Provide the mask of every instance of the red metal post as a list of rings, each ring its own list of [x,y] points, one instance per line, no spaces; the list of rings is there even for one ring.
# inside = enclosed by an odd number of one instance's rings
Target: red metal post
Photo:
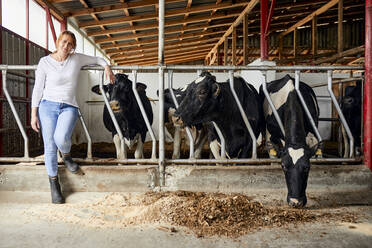
[[[268,0],[261,0],[260,6],[261,8],[261,28],[260,45],[261,59],[262,61],[268,59],[268,40],[266,35],[265,34],[265,29],[267,24],[268,8]]]
[[[50,26],[53,37],[54,42],[56,43],[56,39],[57,40],[55,31],[53,21],[52,23],[52,18],[48,7],[45,8],[46,12],[47,21],[49,22],[49,26]],[[48,30],[47,31],[48,33]]]
[[[2,34],[3,30],[2,25],[2,0],[0,0],[0,64],[2,64],[2,54],[3,50],[2,45]],[[3,126],[3,105],[1,100],[0,102],[0,128],[4,127]],[[4,155],[3,154],[3,134],[0,134],[0,156]],[[3,95],[2,86],[2,73],[0,70],[0,97],[4,96]]]
[[[371,159],[372,153],[372,0],[366,0],[365,13],[365,75],[364,98],[364,151],[364,162],[372,171],[372,163]]]
[[[66,29],[67,31],[67,20],[65,17],[61,23],[61,32],[65,31]]]

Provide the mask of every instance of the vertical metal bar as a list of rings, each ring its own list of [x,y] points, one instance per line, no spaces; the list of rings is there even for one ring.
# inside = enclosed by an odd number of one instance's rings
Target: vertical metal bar
[[[341,158],[343,156],[342,152],[343,146],[343,137],[342,126],[340,125],[338,129],[338,136],[337,134],[338,142],[338,151]],[[338,101],[340,105],[341,104],[343,100],[343,84],[342,82],[338,84],[338,91],[339,97]],[[345,143],[348,141],[344,141]]]
[[[79,118],[83,127],[83,129],[85,133],[87,140],[88,143],[87,148],[87,159],[92,159],[92,141],[88,130],[82,114],[80,110],[80,108],[78,108],[78,112]]]
[[[365,76],[364,97],[363,95],[364,103],[364,138],[363,136],[364,144],[364,161],[367,166],[372,170],[372,112],[372,52],[372,0],[366,0],[365,3]]]
[[[234,81],[233,70],[229,70],[229,85],[235,100],[237,104],[242,118],[248,130],[252,140],[252,159],[258,158],[257,157],[257,141],[255,135],[247,117],[244,110],[236,93],[234,87]]]
[[[164,133],[164,72],[163,67],[160,66],[159,69],[159,121],[159,165],[160,181],[160,185],[163,186],[165,185],[165,154]]]
[[[164,61],[164,33],[165,11],[165,0],[159,0],[159,20],[158,51],[158,60],[159,70],[158,68],[159,76],[159,133],[159,166],[160,182],[160,186],[165,186],[165,158],[164,135],[164,67],[163,69]]]
[[[104,74],[102,71],[102,78],[100,81],[99,86],[100,90],[102,93],[103,98],[109,113],[112,120],[114,124],[116,130],[119,136],[121,144],[120,151],[120,155],[124,155],[122,156],[126,159],[127,157],[124,139],[123,135],[113,112],[109,103],[103,87],[104,78]]]
[[[168,87],[170,91],[172,98],[172,99],[174,103],[177,110],[179,106],[179,105],[174,93],[173,88],[173,70],[169,70],[168,73]],[[189,154],[189,158],[194,158],[194,149],[195,151],[194,144],[194,140],[189,127],[186,127],[186,131],[188,139],[189,139],[190,149]]]
[[[264,81],[262,85],[263,86],[262,88],[265,96],[269,104],[270,108],[271,108],[275,118],[277,121],[281,131],[283,135],[284,138],[285,136],[285,132],[283,124],[275,107],[269,94],[267,90],[266,76],[266,71],[262,71],[262,72],[264,76]]]
[[[29,158],[29,155],[28,138],[21,121],[18,114],[16,110],[12,99],[7,90],[7,85],[6,78],[7,70],[2,70],[2,85],[3,91],[6,97],[12,111],[14,117],[16,121],[24,140],[24,158]]]
[[[222,133],[217,124],[213,121],[212,124],[213,122],[214,127],[216,130],[221,142],[221,151],[220,153],[221,159],[225,159],[226,157],[226,144],[225,139]]]
[[[309,110],[305,101],[299,88],[300,76],[300,72],[301,71],[297,70],[295,72],[295,88],[302,105],[313,129],[318,140],[318,144],[322,142],[322,139],[314,121]]]
[[[329,70],[327,72],[328,83],[328,87],[327,88],[330,95],[333,103],[337,111],[341,121],[346,131],[350,141],[350,158],[354,157],[354,139],[351,132],[349,127],[345,119],[340,107],[334,94],[332,90],[332,72],[333,71]]]
[[[133,70],[132,72],[134,80],[134,81],[132,84],[132,89],[137,101],[138,106],[139,105],[141,112],[142,115],[145,121],[146,125],[151,137],[152,141],[152,154],[151,158],[154,159],[156,159],[156,139],[153,130],[149,121],[146,113],[139,95],[138,94],[136,87],[137,83],[137,70]]]

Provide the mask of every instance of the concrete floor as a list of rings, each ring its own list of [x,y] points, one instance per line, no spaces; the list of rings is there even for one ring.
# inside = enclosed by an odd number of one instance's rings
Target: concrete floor
[[[176,227],[177,232],[173,233],[160,228],[156,225],[140,225],[122,228],[112,227],[92,227],[81,225],[77,223],[73,224],[62,221],[52,221],[33,214],[30,210],[40,208],[48,211],[56,206],[49,203],[51,195],[47,192],[18,192],[0,191],[0,247],[81,247],[124,247],[128,248],[149,247],[268,247],[326,247],[330,248],[351,247],[371,247],[372,241],[372,197],[368,197],[369,192],[362,193],[361,199],[370,198],[362,203],[358,200],[351,203],[347,206],[319,206],[313,201],[308,204],[310,208],[317,206],[325,211],[332,211],[336,209],[340,211],[351,212],[358,216],[357,223],[345,223],[337,222],[304,224],[296,227],[268,228],[233,239],[224,237],[208,237],[198,238],[187,229]],[[67,198],[67,204],[59,205],[60,211],[72,206],[81,202],[94,202],[110,193],[80,192],[70,194]],[[268,194],[255,194],[255,199],[269,202],[278,197],[265,198]],[[310,193],[312,199],[319,199],[320,196],[315,193]]]
[[[234,239],[223,237],[207,237],[199,238],[188,229],[176,227],[177,232],[173,233],[156,224],[150,225],[132,225],[128,227],[106,226],[95,227],[76,222],[69,222],[62,219],[45,218],[43,214],[50,217],[56,210],[68,213],[71,208],[76,209],[81,202],[94,203],[105,197],[113,191],[123,194],[143,193],[150,190],[159,190],[159,177],[155,166],[83,166],[81,174],[76,175],[66,172],[65,167],[60,169],[63,190],[73,192],[67,195],[66,204],[57,206],[50,203],[49,185],[44,166],[0,165],[0,247],[61,247],[65,248],[106,247],[146,248],[151,247],[244,247],[328,247],[372,247],[372,174],[369,169],[361,165],[351,166],[340,165],[328,166],[312,166],[307,191],[309,209],[319,209],[323,212],[332,212],[351,213],[357,217],[357,223],[344,223],[337,221],[308,223],[295,226],[276,228],[265,228]],[[284,206],[286,195],[285,181],[280,166],[234,167],[204,166],[167,166],[164,191],[182,190],[216,192],[236,192],[243,193],[264,204]]]

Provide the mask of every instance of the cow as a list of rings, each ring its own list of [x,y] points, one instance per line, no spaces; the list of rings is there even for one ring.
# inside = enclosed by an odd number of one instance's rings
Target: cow
[[[169,125],[174,127],[173,146],[173,151],[172,158],[176,159],[180,158],[180,152],[182,139],[182,135],[184,138],[185,131],[178,125],[174,125],[172,118],[176,110],[176,107],[171,94],[170,89],[164,89],[164,120],[165,124]],[[190,128],[194,142],[194,158],[201,158],[202,149],[207,140],[207,130],[204,126],[199,124]],[[173,89],[177,102],[180,103],[185,96],[187,86],[183,88]]]
[[[132,89],[132,82],[126,74],[115,74],[115,83],[113,84],[104,85],[104,89],[105,93],[108,93],[108,100],[125,139],[125,144],[131,149],[136,142],[137,146],[135,152],[135,159],[143,158],[143,147],[148,129],[139,107]],[[120,153],[120,139],[105,104],[103,112],[103,119],[105,127],[112,133],[113,140],[115,145],[117,157],[119,159],[124,159]],[[137,81],[136,88],[151,126],[153,119],[153,112],[150,101],[146,95],[146,90],[147,86]],[[99,85],[92,86],[92,91],[97,94],[101,95]]]
[[[188,85],[185,96],[175,114],[175,120],[178,124],[188,126],[211,122],[214,121],[220,129],[226,141],[226,152],[229,157],[244,158],[248,158],[252,144],[252,140],[241,115],[237,104],[230,89],[229,82],[218,83],[215,77],[208,73],[202,73],[200,77]],[[243,107],[254,133],[257,137],[260,132],[260,128],[261,117],[259,109],[259,101],[258,94],[254,87],[246,82],[240,77],[234,77],[234,88],[240,102]],[[215,157],[219,158],[218,152],[213,152],[213,147],[217,147],[216,142],[217,142],[216,135],[212,135],[214,140],[210,140],[210,146]]]
[[[264,95],[261,84],[260,91],[260,98],[262,103],[265,120],[266,130],[266,139],[267,145],[271,150],[270,154],[275,154],[271,151],[274,147],[276,153],[281,159],[281,165],[284,172],[288,192],[287,197],[287,201],[290,206],[298,208],[305,206],[307,202],[306,194],[307,182],[310,169],[310,159],[316,152],[319,144],[313,133],[313,129],[303,108],[295,89],[295,82],[293,78],[287,75],[282,78],[271,82],[267,84],[267,90],[283,124],[285,134],[284,137],[267,100]],[[316,125],[318,125],[319,115],[319,109],[315,94],[311,87],[304,83],[300,82],[299,88],[307,106]]]
[[[354,140],[355,149],[354,150],[357,156],[361,155],[361,109],[362,104],[361,99],[361,95],[362,91],[361,89],[362,85],[361,80],[358,80],[355,86],[346,86],[345,91],[344,97],[341,102],[341,106],[342,112],[353,136]],[[344,139],[345,149],[344,157],[349,157],[349,144],[347,136],[343,127],[342,129]]]

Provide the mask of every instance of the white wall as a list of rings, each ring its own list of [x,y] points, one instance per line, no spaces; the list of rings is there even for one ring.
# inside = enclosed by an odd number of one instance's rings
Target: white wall
[[[101,73],[95,73],[82,71],[79,78],[78,93],[78,103],[91,136],[93,143],[98,142],[112,142],[111,133],[104,127],[102,118],[103,108],[103,97],[91,92],[91,88],[98,83],[101,78]],[[147,97],[158,100],[156,92],[158,88],[158,73],[137,73],[137,81],[147,84]],[[192,73],[173,73],[173,88],[183,87],[197,78],[196,72]],[[322,82],[327,82],[327,73],[301,73],[300,80],[310,85]],[[247,82],[251,83],[258,89],[263,79],[262,74],[258,71],[244,71],[240,73],[236,73],[236,75],[241,75]],[[331,117],[331,103],[330,99],[318,98],[318,102],[320,107],[320,117]],[[72,142],[76,144],[87,142],[79,120],[74,131]],[[152,103],[154,115],[153,128],[156,138],[158,138],[159,103],[156,101]],[[319,127],[320,133],[323,139],[329,139],[331,132],[331,126],[330,122],[320,122]],[[268,73],[268,82],[283,77],[286,73],[283,72],[277,73],[273,71]],[[228,80],[228,73],[213,73],[216,77],[218,82],[222,82]],[[325,87],[314,88],[316,95],[326,96],[329,93]],[[334,74],[333,78],[344,78],[349,77],[349,74]],[[168,74],[165,72],[165,88],[168,88]],[[133,77],[131,73],[128,78],[133,81]],[[147,140],[151,140],[150,135],[147,135]],[[294,77],[291,73],[290,75]]]

